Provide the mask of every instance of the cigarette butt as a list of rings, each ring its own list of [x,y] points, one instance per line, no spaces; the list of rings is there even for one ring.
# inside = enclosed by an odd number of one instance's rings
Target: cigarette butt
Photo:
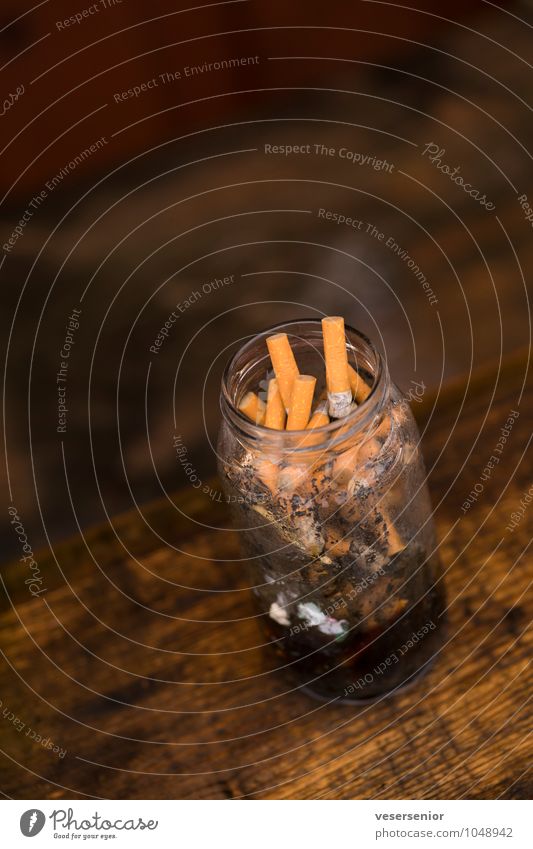
[[[330,421],[327,411],[328,406],[327,401],[321,401],[317,406],[306,427],[307,430],[312,430],[327,425]],[[310,434],[302,437],[301,444],[303,446],[311,446],[319,444],[323,441],[323,434]]]
[[[398,596],[399,590],[394,589],[394,595],[391,596],[391,583],[388,577],[385,581],[380,579],[373,583],[357,596],[357,606],[361,620],[361,624],[365,631],[371,631],[383,624],[390,625],[407,607],[408,601]]]
[[[329,413],[332,418],[342,418],[349,414],[352,408],[352,393],[348,373],[348,362],[345,338],[344,321],[343,317],[325,317],[322,321],[326,367],[326,378],[329,406]]]
[[[272,364],[278,384],[279,391],[286,410],[289,408],[293,383],[299,372],[287,335],[284,333],[278,333],[268,337],[266,341]]]
[[[286,412],[281,396],[277,379],[274,378],[269,381],[267,398],[266,411],[264,426],[268,428],[279,430],[283,430],[285,426]]]
[[[325,553],[331,557],[337,558],[348,555],[350,551],[351,539],[349,534],[341,538],[336,534],[334,530],[330,530],[326,536],[325,545]]]
[[[261,457],[256,459],[255,465],[256,473],[265,486],[269,489],[273,496],[278,496],[278,483],[279,469],[277,465],[267,458]]]
[[[237,408],[249,419],[255,424],[262,425],[264,422],[266,410],[266,404],[253,392],[249,392],[245,394]]]
[[[406,549],[407,544],[403,541],[392,520],[385,512],[380,510],[371,512],[359,520],[365,530],[367,544],[360,549],[360,557],[374,570],[386,569],[391,560]],[[375,524],[381,519],[379,529]]]
[[[323,551],[325,542],[314,512],[314,502],[310,488],[310,476],[312,471],[307,465],[288,465],[280,471],[277,486],[277,497],[285,512],[280,528],[282,535],[291,543],[311,557],[318,557]]]
[[[392,597],[381,608],[378,612],[380,613],[383,620],[390,624],[400,616],[408,605],[408,600],[404,598]]]
[[[309,421],[316,381],[316,377],[309,375],[298,375],[294,380],[290,401],[286,429],[292,431],[305,429]]]
[[[305,488],[311,473],[310,469],[305,465],[298,465],[292,464],[285,467],[280,471],[277,486],[278,486],[278,494],[289,501],[297,490]]]
[[[366,400],[370,394],[371,390],[355,369],[350,365],[348,365],[348,375],[350,387],[353,397],[359,404]]]
[[[326,359],[326,379],[329,392],[345,392],[350,389],[350,382],[348,378],[348,355],[346,351],[346,341],[344,333],[344,319],[340,316],[330,316],[322,319],[322,331],[324,338],[324,355]]]
[[[380,515],[383,521],[380,526],[378,545],[379,549],[385,549],[388,558],[391,559],[406,548],[407,543],[402,538],[396,527],[394,520],[386,508],[380,506],[376,512],[371,515],[374,519]]]
[[[334,482],[337,487],[346,488],[349,492],[349,485],[357,473],[359,462],[359,446],[356,445],[341,452],[334,460],[333,471],[332,477]]]
[[[366,440],[360,447],[359,452],[359,458],[361,463],[365,463],[371,460],[375,460],[383,449],[384,445],[389,437],[392,425],[391,419],[389,415],[385,415],[383,419],[370,439]]]
[[[348,362],[345,338],[344,321],[343,317],[325,317],[322,321],[326,367],[326,372],[328,393],[344,392],[350,389],[348,374]]]
[[[319,524],[317,523],[312,514],[305,514],[293,518],[292,523],[294,531],[294,537],[293,542],[307,554],[314,558],[319,556],[324,551],[324,541]]]
[[[402,539],[393,522],[386,514],[382,513],[386,524],[386,530],[389,556],[393,557],[406,548],[406,544]]]
[[[318,405],[310,419],[306,429],[310,429],[320,427],[327,425],[330,421],[329,417],[327,413],[327,404],[325,401],[321,401]]]

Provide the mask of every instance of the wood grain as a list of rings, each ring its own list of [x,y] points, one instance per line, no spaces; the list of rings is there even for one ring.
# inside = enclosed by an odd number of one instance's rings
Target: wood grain
[[[325,706],[308,699],[279,669],[264,641],[249,597],[235,532],[205,527],[228,524],[224,503],[190,490],[124,515],[37,556],[47,589],[40,598],[29,598],[20,561],[3,569],[3,610],[0,620],[3,653],[0,737],[4,768],[3,793],[18,798],[100,797],[105,798],[526,798],[531,796],[531,680],[528,674],[531,564],[531,511],[511,534],[505,527],[531,482],[526,450],[531,438],[533,387],[526,380],[526,357],[522,353],[507,361],[499,371],[492,368],[455,384],[417,409],[437,520],[449,604],[447,641],[434,667],[412,689],[368,707]],[[499,463],[474,505],[464,515],[460,507],[479,479],[512,409],[520,411]],[[32,740],[27,727],[68,751],[62,758]],[[11,713],[27,726],[17,732]]]

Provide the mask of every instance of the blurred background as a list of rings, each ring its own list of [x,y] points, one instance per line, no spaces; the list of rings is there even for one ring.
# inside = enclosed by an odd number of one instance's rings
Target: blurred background
[[[196,477],[204,483],[215,473],[219,383],[223,366],[240,341],[274,323],[302,316],[340,314],[380,345],[396,383],[407,393],[414,379],[432,393],[529,342],[530,312],[527,291],[533,251],[527,203],[533,204],[530,89],[532,9],[528,2],[353,2],[229,0],[193,8],[167,0],[125,0],[25,2],[4,0],[0,17],[0,60],[3,91],[0,228],[5,463],[2,472],[7,504],[15,502],[34,549],[129,508],[191,485],[173,447],[179,434]],[[15,556],[19,542],[7,522],[2,533],[2,561]]]

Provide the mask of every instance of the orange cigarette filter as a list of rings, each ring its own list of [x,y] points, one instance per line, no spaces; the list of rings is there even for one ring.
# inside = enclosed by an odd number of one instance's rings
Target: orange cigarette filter
[[[269,382],[266,409],[264,424],[265,427],[280,430],[285,429],[286,411],[281,396],[277,379],[273,378]]]
[[[390,557],[393,557],[401,551],[405,549],[406,544],[402,539],[393,522],[387,514],[382,511],[386,529],[385,532],[387,536],[388,552]]]
[[[329,393],[339,393],[350,391],[350,384],[348,374],[348,362],[345,338],[344,319],[340,317],[327,317],[322,320],[327,386]]]
[[[344,321],[343,317],[327,317],[322,320],[325,359],[326,365],[326,382],[327,386],[329,415],[333,418],[343,418],[351,412],[353,399],[348,376],[348,364],[345,338]]]
[[[354,398],[359,404],[366,400],[372,390],[370,388],[360,376],[356,370],[350,365],[348,365],[348,374],[351,391]]]
[[[254,423],[260,425],[264,423],[266,411],[266,404],[253,392],[247,392],[238,406],[238,409],[249,419]]]
[[[328,424],[330,420],[327,412],[327,401],[321,401],[316,408],[306,427],[307,430],[313,430]],[[303,437],[301,445],[311,446],[319,444],[322,442],[322,436],[319,434],[310,434]]]
[[[278,384],[278,387],[284,405],[287,411],[290,405],[292,388],[295,378],[300,374],[287,336],[284,332],[268,337],[266,341],[272,364]]]
[[[287,430],[301,430],[305,429],[309,421],[316,381],[315,376],[305,375],[299,375],[294,379],[287,420]]]

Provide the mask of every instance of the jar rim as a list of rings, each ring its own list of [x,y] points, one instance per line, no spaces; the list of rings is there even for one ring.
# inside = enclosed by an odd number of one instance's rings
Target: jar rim
[[[379,413],[385,396],[385,385],[388,379],[388,373],[383,359],[371,341],[366,335],[345,323],[345,333],[348,340],[349,350],[356,351],[354,341],[360,340],[368,350],[375,363],[374,380],[368,397],[354,408],[347,416],[332,421],[325,425],[313,429],[313,434],[323,436],[323,440],[312,446],[298,444],[304,435],[308,435],[310,430],[281,431],[254,424],[238,409],[230,391],[229,381],[238,360],[243,356],[247,348],[275,333],[290,332],[290,328],[299,325],[307,325],[312,329],[321,329],[321,319],[311,318],[294,319],[269,327],[257,334],[253,334],[238,350],[227,363],[223,373],[221,385],[221,408],[224,418],[245,437],[264,444],[270,448],[292,453],[297,452],[308,454],[323,451],[325,447],[331,448],[368,426]],[[335,444],[335,435],[342,429],[341,435]]]

